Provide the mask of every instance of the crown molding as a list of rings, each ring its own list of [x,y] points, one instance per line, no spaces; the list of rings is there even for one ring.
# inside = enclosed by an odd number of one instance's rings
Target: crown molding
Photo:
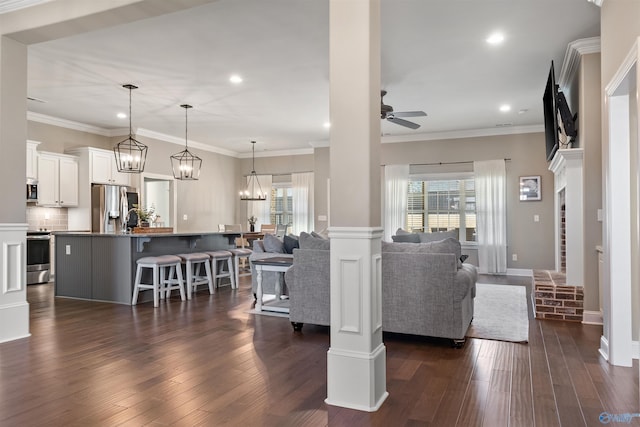
[[[307,155],[315,153],[313,148],[306,148],[304,149],[276,150],[272,151],[266,151],[258,152],[254,155],[257,158],[273,157],[284,156]],[[241,153],[236,157],[241,158],[251,158],[253,153]]]
[[[6,13],[25,8],[33,6],[51,1],[52,0],[4,0],[0,2],[0,14]]]
[[[75,130],[109,137],[114,136],[113,131],[95,126],[89,125],[82,123],[46,115],[29,111],[27,111],[27,120]]]
[[[593,37],[591,38],[579,39],[568,44],[558,82],[558,84],[562,90],[567,89],[569,83],[577,71],[580,63],[581,57],[588,54],[599,53],[601,50],[601,44],[600,37]]]
[[[602,7],[604,0],[587,0],[588,2],[593,3],[597,6],[600,7]]]
[[[142,128],[138,128],[135,134],[137,136],[142,136],[171,143],[178,145],[184,145],[185,141],[184,139],[161,133]],[[238,152],[216,147],[195,141],[189,140],[188,143],[189,147],[196,148],[205,151],[238,158],[239,154]]]
[[[424,141],[470,138],[477,137],[497,136],[517,134],[533,133],[544,132],[544,125],[531,125],[529,126],[510,126],[491,128],[467,130],[427,133],[395,136],[382,136],[382,143],[398,143]]]

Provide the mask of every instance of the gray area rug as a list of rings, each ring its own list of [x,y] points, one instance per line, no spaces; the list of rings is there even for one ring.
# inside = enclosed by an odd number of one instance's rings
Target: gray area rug
[[[474,318],[467,332],[467,337],[524,343],[528,342],[528,318],[525,286],[500,285],[488,284],[476,284],[477,293],[474,302]]]

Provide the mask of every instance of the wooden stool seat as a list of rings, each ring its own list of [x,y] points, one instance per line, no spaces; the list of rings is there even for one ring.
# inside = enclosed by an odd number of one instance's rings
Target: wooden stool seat
[[[181,299],[185,301],[185,293],[181,267],[182,258],[172,255],[163,255],[159,256],[153,256],[140,258],[136,261],[137,265],[136,275],[132,300],[132,305],[136,305],[138,300],[139,290],[153,289],[154,307],[158,307],[159,298],[164,298],[165,292],[168,299],[172,290],[177,289],[180,291]],[[153,278],[152,283],[142,283],[142,268],[149,268],[153,270]],[[170,270],[168,277],[165,277],[165,270],[168,266]],[[175,273],[176,279],[173,278]]]
[[[209,293],[213,294],[214,290],[210,264],[210,256],[205,253],[185,253],[177,255],[185,265],[186,275],[186,290],[187,298],[191,299],[192,293],[197,291],[198,285],[207,284],[209,289]],[[205,274],[201,276],[200,271],[203,264],[205,268]]]
[[[233,289],[237,287],[237,281],[235,277],[233,259],[233,255],[230,251],[224,250],[219,250],[215,251],[209,251],[205,253],[211,258],[211,266],[212,276],[216,286],[219,287],[219,280],[225,277],[229,277],[231,288]],[[217,268],[220,261],[227,261],[227,270]]]
[[[241,259],[246,259],[248,260],[250,256],[253,252],[251,249],[245,248],[233,248],[227,250],[232,253],[233,257],[235,273],[236,288],[238,287],[239,277],[251,275],[251,270],[247,273],[240,274],[239,269],[239,264]]]

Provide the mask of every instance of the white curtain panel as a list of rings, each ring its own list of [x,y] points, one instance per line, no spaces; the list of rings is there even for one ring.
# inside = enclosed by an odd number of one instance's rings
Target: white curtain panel
[[[384,209],[383,213],[384,229],[384,241],[392,241],[391,237],[398,228],[405,228],[406,224],[408,196],[409,170],[409,164],[404,165],[386,165],[384,168]]]
[[[291,174],[292,180],[293,218],[292,233],[298,235],[302,232],[309,232],[314,231],[314,172],[308,172],[306,173],[295,173]]]
[[[474,162],[477,232],[479,267],[480,273],[498,274],[505,274],[507,269],[506,232],[506,179],[505,160],[478,161]]]
[[[259,185],[263,192],[265,192],[267,197],[265,201],[251,201],[247,202],[247,218],[254,216],[257,218],[255,229],[260,230],[261,224],[271,224],[270,215],[271,197],[272,175],[257,175]],[[248,223],[242,227],[245,231],[249,229],[249,225]],[[250,178],[247,177],[247,184]]]

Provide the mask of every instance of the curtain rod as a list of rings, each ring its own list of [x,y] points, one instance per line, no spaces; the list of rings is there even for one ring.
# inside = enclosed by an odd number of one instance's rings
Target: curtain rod
[[[444,162],[422,163],[412,163],[408,165],[410,166],[428,166],[441,165],[462,164],[467,164],[474,163],[474,161],[456,161],[452,162]],[[510,161],[513,159],[509,158],[505,158],[502,160],[506,161]],[[382,166],[386,166],[388,164],[382,164]]]

